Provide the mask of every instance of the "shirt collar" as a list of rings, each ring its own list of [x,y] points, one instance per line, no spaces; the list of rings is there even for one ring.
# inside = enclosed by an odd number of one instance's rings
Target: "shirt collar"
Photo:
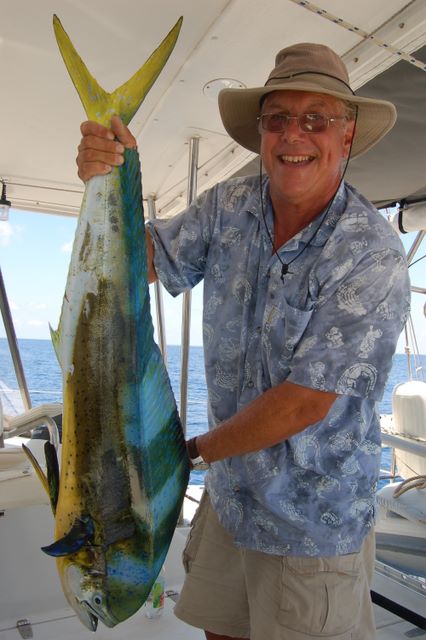
[[[334,229],[340,217],[345,210],[347,199],[346,183],[342,180],[336,193],[332,200],[318,216],[285,244],[285,250],[293,250],[298,248],[299,244],[308,244],[319,247],[324,246]],[[264,176],[262,182],[262,194],[265,219],[272,238],[273,230],[273,214],[272,205],[269,193],[269,178]],[[255,189],[250,200],[248,210],[260,220],[263,234],[269,241],[268,234],[265,229],[265,223],[263,219],[262,208],[262,204],[259,194],[259,189]]]

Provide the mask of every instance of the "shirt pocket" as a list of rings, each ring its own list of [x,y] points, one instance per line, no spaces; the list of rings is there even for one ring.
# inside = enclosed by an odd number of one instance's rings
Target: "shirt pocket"
[[[297,308],[289,304],[285,298],[283,301],[282,314],[284,326],[283,343],[283,355],[288,358],[292,355],[297,345],[301,339],[311,318],[314,311],[314,302],[309,302],[306,309]]]

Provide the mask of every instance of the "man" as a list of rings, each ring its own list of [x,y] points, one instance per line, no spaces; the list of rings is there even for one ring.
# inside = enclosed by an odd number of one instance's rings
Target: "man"
[[[374,559],[374,498],[380,462],[380,430],[374,403],[381,398],[397,341],[408,311],[409,285],[403,250],[397,237],[371,204],[342,180],[347,161],[371,147],[394,125],[395,111],[391,103],[355,96],[349,87],[346,69],[337,54],[322,45],[300,44],[281,50],[265,87],[223,91],[218,98],[222,120],[229,134],[245,147],[259,152],[267,176],[240,178],[217,185],[172,221],[159,220],[149,225],[151,280],[157,276],[174,296],[204,279],[204,339],[206,374],[209,396],[209,431],[187,443],[191,460],[210,463],[204,498],[195,518],[184,555],[187,576],[175,615],[205,631],[207,639],[249,638],[253,640],[303,640],[317,638],[370,640],[375,634],[369,590]],[[116,117],[109,132],[95,123],[84,123],[77,162],[83,181],[122,162],[123,149],[136,141]]]

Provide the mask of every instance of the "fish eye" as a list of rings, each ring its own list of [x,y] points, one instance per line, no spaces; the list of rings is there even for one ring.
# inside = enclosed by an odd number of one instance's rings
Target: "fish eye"
[[[94,604],[98,606],[102,605],[102,597],[99,595],[95,595],[93,599]]]

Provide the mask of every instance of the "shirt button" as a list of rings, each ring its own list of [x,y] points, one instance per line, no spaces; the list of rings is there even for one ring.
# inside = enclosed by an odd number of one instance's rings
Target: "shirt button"
[[[256,328],[256,332],[259,334],[260,334],[262,330],[261,326],[259,326]]]
[[[236,493],[240,491],[240,487],[237,485],[233,487],[234,491],[235,493],[236,491]]]
[[[249,389],[250,387],[250,389],[254,387],[254,383],[251,379],[250,381],[248,381],[247,386]]]

